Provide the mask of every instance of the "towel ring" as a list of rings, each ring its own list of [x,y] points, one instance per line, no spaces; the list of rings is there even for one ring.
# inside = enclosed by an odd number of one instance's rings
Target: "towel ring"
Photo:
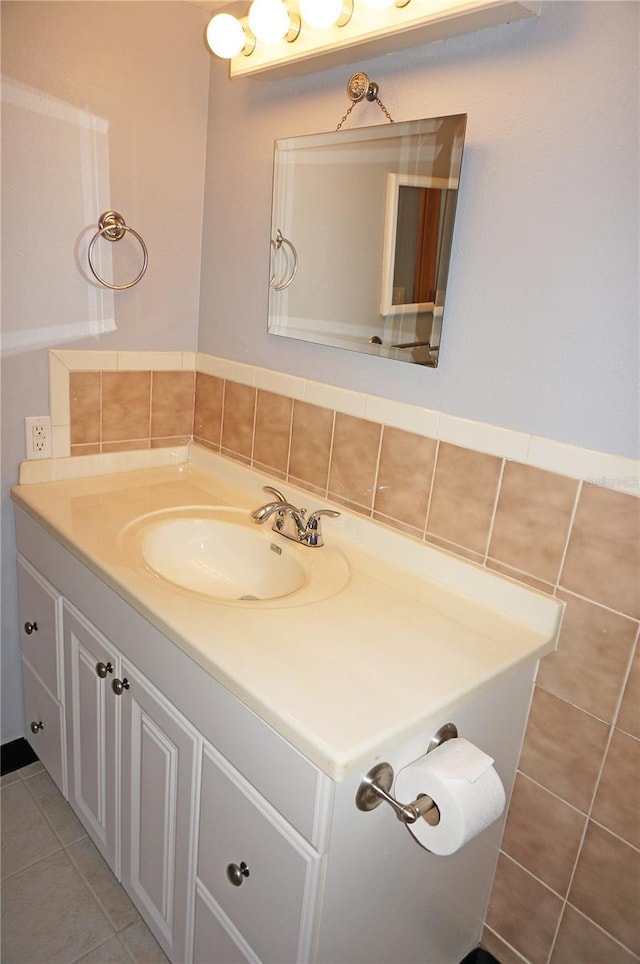
[[[276,239],[271,239],[270,243],[273,252],[276,253],[285,245],[290,249],[292,257],[292,266],[288,277],[284,276],[277,284],[275,272],[271,275],[269,282],[269,286],[274,288],[274,290],[279,291],[286,289],[293,281],[296,275],[298,268],[298,256],[297,251],[292,242],[283,236],[279,228],[276,234]]]
[[[146,272],[148,264],[148,252],[145,242],[137,231],[127,225],[122,215],[115,211],[106,211],[100,217],[98,224],[98,230],[91,239],[88,249],[88,259],[90,270],[100,284],[112,290],[124,290],[132,287],[138,283]],[[140,244],[143,254],[143,265],[138,275],[131,281],[126,284],[118,285],[110,283],[101,277],[95,268],[92,259],[93,250],[97,240],[101,237],[113,243],[120,240],[127,232],[131,233]]]

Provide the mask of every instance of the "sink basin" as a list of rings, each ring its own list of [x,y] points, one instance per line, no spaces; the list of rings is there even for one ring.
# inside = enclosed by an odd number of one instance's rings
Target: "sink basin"
[[[121,547],[135,567],[151,573],[176,587],[218,602],[249,605],[272,604],[299,605],[327,598],[344,588],[349,578],[349,567],[341,553],[325,545],[317,549],[300,546],[273,533],[269,524],[257,527],[246,510],[223,507],[191,506],[150,513],[137,519],[123,530],[120,540]]]
[[[260,532],[242,528],[235,523],[216,519],[195,517],[163,520],[149,526],[142,536],[141,551],[146,563],[161,576],[178,585],[203,594],[228,599],[267,599],[279,597],[299,589],[305,582],[304,568],[293,558]]]

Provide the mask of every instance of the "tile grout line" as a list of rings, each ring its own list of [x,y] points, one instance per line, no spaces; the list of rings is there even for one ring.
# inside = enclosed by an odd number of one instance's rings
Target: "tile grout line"
[[[484,927],[497,937],[502,943],[512,951],[523,964],[531,964],[528,958],[525,957],[496,930],[488,925],[485,920]]]
[[[555,583],[555,590],[557,595],[558,588],[561,588],[561,581],[572,536],[583,489],[583,482],[581,479],[578,483],[575,496],[565,542],[558,569],[557,577]]]
[[[293,423],[295,404],[295,399],[292,398],[290,408],[288,432],[288,437],[287,454],[284,474],[285,480],[289,478],[292,446],[293,427]]]
[[[378,491],[378,485],[385,427],[384,425],[379,425],[379,434],[375,468],[374,470],[371,499],[371,506],[368,514],[368,518],[373,519],[374,517],[376,502]]]
[[[495,522],[497,515],[499,502],[505,473],[506,469],[507,459],[503,458],[501,461],[500,471],[495,494],[491,517],[488,529],[482,565],[487,568],[487,563],[490,556],[490,548],[494,530]]]
[[[332,410],[332,416],[330,440],[327,465],[326,484],[324,488],[324,498],[329,499],[331,475],[331,470],[334,446],[336,423],[336,418],[337,414],[335,410]]]
[[[428,526],[434,491],[436,472],[440,449],[440,441],[438,438],[435,442],[435,448],[430,480],[429,485],[429,491],[427,503],[425,519],[422,536],[422,541],[427,542]]]

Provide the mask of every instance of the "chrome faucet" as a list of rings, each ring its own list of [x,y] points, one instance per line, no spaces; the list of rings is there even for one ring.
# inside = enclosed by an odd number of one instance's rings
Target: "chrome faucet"
[[[323,541],[320,524],[320,517],[324,515],[331,517],[338,517],[341,513],[328,509],[319,509],[307,516],[307,509],[299,509],[292,505],[280,491],[271,486],[264,486],[263,491],[271,493],[275,500],[260,507],[251,513],[252,520],[261,525],[275,514],[272,530],[303,545],[311,547],[319,547],[323,545]]]

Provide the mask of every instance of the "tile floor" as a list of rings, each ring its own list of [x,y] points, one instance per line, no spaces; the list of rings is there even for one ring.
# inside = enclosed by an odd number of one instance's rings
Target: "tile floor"
[[[40,763],[35,763],[0,777],[0,810],[2,838],[1,951],[2,964],[98,964],[103,961],[121,964],[163,964],[167,959],[126,894],[86,834],[82,826]]]

